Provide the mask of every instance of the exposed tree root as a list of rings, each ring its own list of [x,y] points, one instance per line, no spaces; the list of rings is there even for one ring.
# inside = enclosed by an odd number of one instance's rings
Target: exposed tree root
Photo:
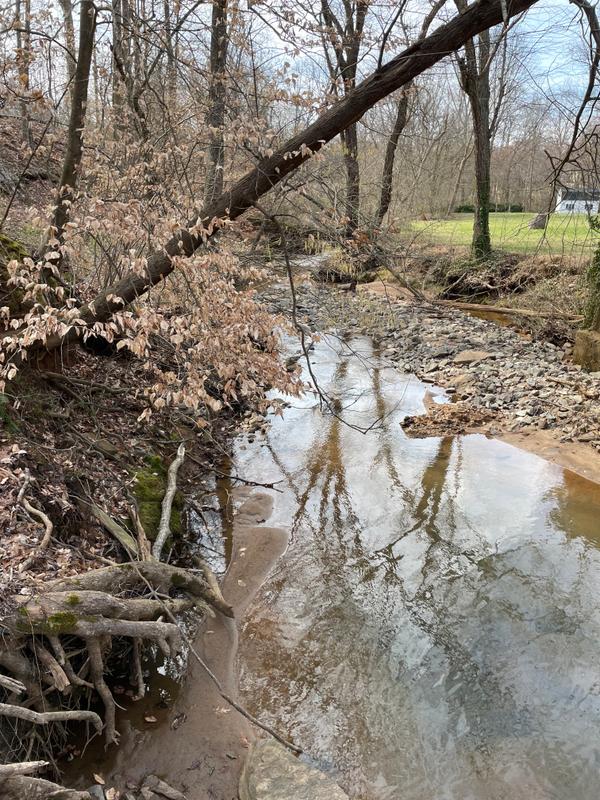
[[[43,779],[19,775],[4,777],[0,776],[0,797],[4,800],[37,800],[91,800],[90,793],[65,789],[56,784]]]
[[[91,711],[79,710],[75,710],[48,712],[36,712],[21,706],[0,703],[0,716],[8,716],[28,721],[38,725],[46,725],[52,722],[61,721],[88,721],[92,723],[98,732],[102,731],[103,727],[102,721],[98,715]]]
[[[26,497],[21,498],[21,504],[26,511],[33,517],[40,521],[44,524],[44,535],[36,551],[27,558],[19,567],[19,572],[23,572],[27,570],[35,560],[39,558],[48,547],[50,542],[53,530],[53,524],[47,515],[30,504]]]
[[[78,720],[89,722],[97,733],[103,730],[106,744],[118,743],[119,735],[116,726],[116,704],[105,678],[107,656],[116,637],[132,639],[132,673],[139,697],[145,690],[140,651],[144,642],[153,642],[169,657],[181,652],[183,644],[180,628],[173,620],[183,612],[198,606],[210,606],[229,617],[234,616],[231,607],[226,603],[210,570],[204,564],[198,574],[152,560],[114,565],[47,584],[45,591],[33,596],[14,596],[12,610],[0,618],[0,664],[7,674],[0,676],[0,687],[8,693],[8,702],[0,704],[0,718],[8,717],[35,725],[46,725],[53,722]],[[59,791],[54,785],[36,778],[13,774],[2,784],[2,791],[21,792],[20,797],[80,797],[78,794],[52,795],[49,791]],[[93,688],[104,704],[104,721],[93,711],[73,709],[59,710],[52,707],[52,697],[68,698]]]

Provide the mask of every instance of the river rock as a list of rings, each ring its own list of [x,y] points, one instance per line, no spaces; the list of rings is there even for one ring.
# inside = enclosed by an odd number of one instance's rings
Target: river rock
[[[456,355],[453,360],[455,364],[468,364],[477,363],[489,358],[493,355],[490,352],[482,350],[464,350]]]
[[[145,779],[141,789],[141,793],[142,797],[152,800],[157,797],[168,800],[186,800],[185,795],[172,787],[165,782],[154,775],[148,775]]]
[[[301,762],[282,746],[270,740],[260,740],[253,745],[249,753],[240,779],[239,794],[240,800],[291,800],[348,800],[348,795],[328,777],[317,769]]]

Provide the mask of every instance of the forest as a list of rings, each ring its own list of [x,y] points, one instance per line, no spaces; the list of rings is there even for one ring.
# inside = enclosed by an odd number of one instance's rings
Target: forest
[[[600,609],[594,598],[600,570],[600,187],[598,103],[600,24],[593,0],[49,0],[10,0],[0,8],[0,800],[390,800],[544,798],[591,800],[600,784],[596,747]]]

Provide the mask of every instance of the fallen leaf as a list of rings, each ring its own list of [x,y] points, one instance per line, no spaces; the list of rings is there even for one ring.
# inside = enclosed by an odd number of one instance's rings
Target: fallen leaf
[[[105,779],[101,777],[98,773],[97,775],[95,772],[93,776],[97,784],[104,785],[105,783]]]
[[[144,715],[144,720],[149,723],[156,723],[158,719],[154,716],[149,714],[145,714],[147,715]]]

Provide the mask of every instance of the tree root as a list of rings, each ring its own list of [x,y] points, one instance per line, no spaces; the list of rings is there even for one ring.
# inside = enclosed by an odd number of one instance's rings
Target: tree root
[[[91,795],[87,791],[82,792],[63,788],[56,784],[43,779],[20,775],[4,777],[0,776],[0,797],[4,800],[56,800],[91,800]]]
[[[42,539],[35,552],[25,559],[19,567],[19,572],[24,572],[39,558],[48,547],[50,542],[53,531],[53,524],[47,515],[43,512],[31,505],[31,503],[23,496],[20,501],[22,506],[30,515],[40,521],[44,524],[44,534]]]
[[[18,705],[0,703],[0,716],[7,716],[24,720],[31,722],[37,725],[46,725],[52,722],[61,721],[88,721],[92,723],[97,731],[101,732],[103,728],[102,720],[97,714],[91,711],[79,710],[73,710],[50,712],[36,712]]]
[[[233,616],[232,608],[225,602],[215,578],[204,564],[199,574],[151,560],[121,564],[94,570],[75,577],[49,582],[45,591],[34,596],[15,596],[13,610],[0,619],[0,663],[9,674],[0,676],[0,686],[14,698],[26,693],[22,706],[12,702],[0,704],[0,717],[8,716],[38,725],[58,721],[82,720],[91,722],[97,732],[104,730],[106,744],[118,743],[119,735],[116,726],[116,703],[104,677],[107,653],[114,637],[132,639],[132,670],[138,697],[145,693],[140,650],[144,641],[154,642],[165,655],[173,657],[182,651],[183,643],[180,628],[174,621],[176,616],[198,605],[209,605],[229,617]],[[91,688],[96,691],[104,706],[104,724],[95,712],[80,710],[54,711],[46,695],[54,691],[64,696]]]

